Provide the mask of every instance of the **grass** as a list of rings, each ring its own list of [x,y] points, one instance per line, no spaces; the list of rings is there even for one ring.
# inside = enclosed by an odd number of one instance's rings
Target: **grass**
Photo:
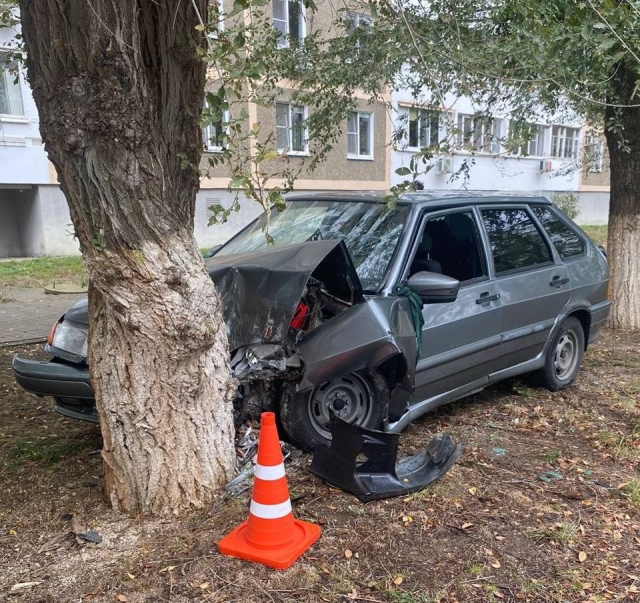
[[[640,509],[640,480],[635,478],[631,480],[624,486],[623,491],[625,495],[631,503],[635,507]]]
[[[18,287],[42,287],[53,282],[62,282],[80,285],[86,283],[87,275],[82,262],[82,258],[78,256],[72,257],[48,257],[20,260],[0,261],[0,285]]]
[[[35,464],[45,467],[52,467],[58,464],[62,460],[67,458],[87,448],[87,443],[82,440],[62,441],[57,437],[32,439],[20,438],[11,446],[8,457],[10,469],[16,469],[28,463]]]
[[[592,226],[585,225],[587,226],[581,226],[582,230],[597,244],[602,245],[606,245],[607,241],[608,225],[590,225]]]
[[[557,524],[550,529],[537,531],[533,534],[540,539],[545,539],[560,545],[566,545],[575,539],[578,533],[578,525],[571,523],[563,523],[561,524]]]

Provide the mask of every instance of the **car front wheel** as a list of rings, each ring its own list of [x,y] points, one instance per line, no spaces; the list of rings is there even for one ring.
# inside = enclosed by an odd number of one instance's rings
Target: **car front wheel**
[[[319,444],[328,444],[331,440],[329,425],[331,414],[335,414],[344,421],[367,428],[376,429],[380,428],[388,413],[389,391],[387,383],[383,376],[373,371],[363,371],[335,378],[316,387],[310,391],[296,393],[293,384],[287,388],[281,400],[280,419],[283,427],[290,441],[303,450],[312,451]]]
[[[546,353],[545,366],[539,371],[540,383],[552,391],[557,391],[571,385],[575,379],[579,371],[585,347],[585,336],[583,327],[580,321],[574,317],[569,317],[562,324]]]

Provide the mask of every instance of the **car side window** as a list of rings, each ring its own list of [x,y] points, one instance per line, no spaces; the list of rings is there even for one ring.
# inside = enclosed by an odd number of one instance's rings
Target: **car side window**
[[[533,205],[532,210],[543,227],[560,255],[564,259],[584,254],[586,249],[585,241],[575,232],[558,218],[548,207]]]
[[[433,272],[449,276],[461,282],[468,281],[488,275],[478,227],[472,211],[462,211],[440,215],[427,220],[421,233],[418,247],[410,268],[409,275],[424,271]]]
[[[483,221],[489,238],[495,266],[496,274],[500,275],[512,271],[524,269],[552,262],[552,257],[548,246],[527,212],[523,209],[511,208],[485,209],[481,210]]]

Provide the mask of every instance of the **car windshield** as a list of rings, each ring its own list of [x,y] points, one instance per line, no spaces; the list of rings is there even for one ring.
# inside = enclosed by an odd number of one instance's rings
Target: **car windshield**
[[[294,201],[289,203],[283,212],[273,211],[268,227],[268,233],[273,241],[268,241],[265,233],[267,221],[264,213],[258,220],[227,243],[216,255],[223,255],[258,251],[271,245],[281,246],[316,240],[344,240],[364,289],[372,291],[379,289],[401,234],[408,212],[408,207],[401,204],[389,209],[384,203],[333,201]]]

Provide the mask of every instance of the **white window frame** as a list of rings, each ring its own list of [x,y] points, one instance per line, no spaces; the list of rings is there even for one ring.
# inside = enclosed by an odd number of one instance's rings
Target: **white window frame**
[[[587,135],[585,142],[585,154],[587,161],[587,171],[593,173],[599,173],[603,171],[604,149],[604,143],[602,138],[590,135]]]
[[[413,150],[417,150],[437,144],[438,144],[441,138],[441,126],[443,122],[442,114],[438,113],[437,119],[438,125],[435,143],[432,141],[433,137],[432,127],[433,123],[436,119],[436,114],[420,107],[410,107],[407,112],[407,148]],[[412,112],[416,112],[416,120],[418,123],[418,145],[411,144],[411,116]]]
[[[551,156],[556,158],[577,160],[580,143],[580,128],[553,125],[552,127],[551,146]]]
[[[308,134],[306,124],[308,116],[307,107],[286,102],[276,102],[276,146],[278,154],[285,154],[288,156],[308,156],[309,152],[308,147]],[[298,114],[302,113],[303,121],[303,148],[299,150],[293,150],[294,136],[293,125],[294,121],[293,117],[294,113]],[[286,124],[278,123],[278,106],[286,109]],[[282,134],[285,129],[288,146],[284,147],[280,143],[279,131]]]
[[[299,34],[297,41],[301,45],[306,37],[306,10],[302,0],[272,0],[272,16],[274,28],[282,34],[278,37],[277,44],[278,48],[290,48],[290,17],[289,10],[290,2],[297,1],[299,8],[299,20],[298,24]],[[284,15],[276,17],[276,7],[278,2],[282,3],[283,11]]]
[[[215,152],[219,153],[225,151],[225,145],[218,145],[211,143],[214,138],[215,130],[215,124],[208,124],[202,128],[204,146],[207,152]],[[220,126],[223,133],[228,135],[229,111],[223,111],[222,120]]]
[[[526,129],[531,136],[528,140],[511,151],[511,155],[516,156],[530,158],[545,158],[547,136],[546,132],[548,128],[540,124],[525,122],[516,125],[519,125],[523,134]],[[515,128],[516,124],[515,120],[509,120],[509,128],[510,134]],[[531,152],[533,144],[535,144],[535,152]]]
[[[483,119],[475,118],[471,115],[462,113],[458,113],[457,118],[457,126],[458,132],[456,138],[456,145],[458,150],[489,155],[495,155],[501,153],[501,147],[500,140],[503,120],[499,118],[491,118]]]
[[[16,76],[14,74],[10,73],[8,69],[4,67],[4,58],[0,58],[0,77],[3,81],[4,89],[6,93],[6,102],[10,112],[6,113],[0,112],[0,114],[3,118],[16,119],[25,118],[24,98],[20,74],[18,71],[17,83],[15,80]],[[11,108],[11,96],[8,89],[17,90],[17,95],[19,96],[20,106],[18,111]],[[7,51],[0,47],[0,57],[9,53]]]
[[[208,36],[212,39],[218,39],[220,33],[224,32],[224,7],[223,0],[209,0],[210,4],[217,4],[218,8],[218,21],[216,25],[215,31],[209,31]]]
[[[358,111],[350,111],[347,120],[347,159],[362,160],[374,160],[374,115],[372,112]],[[360,118],[366,116],[369,121],[368,144],[370,152],[369,154],[360,154],[360,147],[361,138],[360,125]],[[355,145],[357,152],[355,153],[349,152],[349,136],[355,136]],[[353,115],[355,116],[356,130],[351,132],[349,129],[349,116]]]
[[[371,28],[373,24],[372,16],[353,11],[347,11],[347,24],[348,22],[347,34],[351,34],[360,26],[368,28]],[[356,40],[354,48],[358,51],[360,47],[360,40]]]

